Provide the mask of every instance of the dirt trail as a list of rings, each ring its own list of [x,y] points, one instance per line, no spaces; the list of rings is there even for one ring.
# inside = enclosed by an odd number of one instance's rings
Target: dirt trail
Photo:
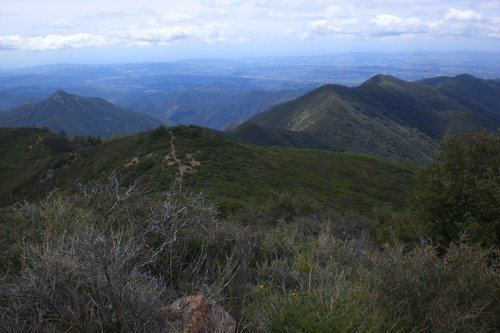
[[[29,156],[33,151],[34,147],[38,146],[42,141],[42,137],[39,135],[37,135],[37,141],[32,145],[27,146],[28,150],[26,154],[23,158],[22,160],[23,160],[29,157]]]
[[[202,164],[195,159],[193,153],[186,153],[186,159],[188,160],[188,164],[185,164],[177,157],[175,143],[176,138],[175,137],[171,130],[170,132],[171,138],[170,142],[171,144],[171,152],[164,157],[164,161],[165,160],[169,166],[177,165],[177,169],[179,173],[175,180],[177,182],[181,185],[184,175],[187,173],[192,173],[196,172],[195,168]]]
[[[137,157],[133,157],[132,159],[127,162],[124,166],[126,168],[133,166],[139,163],[139,158]]]

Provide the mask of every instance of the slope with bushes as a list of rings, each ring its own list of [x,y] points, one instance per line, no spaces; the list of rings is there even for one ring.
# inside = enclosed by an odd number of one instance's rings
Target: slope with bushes
[[[39,103],[26,103],[9,111],[0,114],[0,127],[45,127],[57,132],[62,131],[71,136],[80,135],[107,136],[114,134],[120,134],[150,129],[160,125],[161,121],[149,115],[118,107],[101,98],[83,97],[71,94],[59,90]]]
[[[270,145],[309,146],[336,151],[350,151],[371,153],[414,161],[429,161],[436,152],[436,143],[447,131],[458,132],[473,128],[483,128],[496,129],[500,124],[500,114],[497,107],[500,90],[497,84],[487,80],[469,79],[467,84],[462,84],[463,79],[459,77],[446,80],[431,79],[418,82],[409,82],[386,75],[377,75],[361,85],[353,88],[336,85],[325,85],[297,99],[277,106],[255,116],[234,130],[233,136],[245,142]],[[265,128],[266,136],[261,135]],[[249,123],[259,125],[253,127]],[[281,133],[286,130],[286,136]]]
[[[403,244],[396,240],[381,247],[375,242],[366,219],[357,213],[298,214],[288,221],[274,218],[273,223],[245,225],[218,216],[216,207],[202,195],[172,189],[156,196],[147,195],[149,189],[121,183],[116,177],[106,181],[93,181],[81,186],[70,196],[57,191],[39,202],[25,203],[0,212],[0,230],[4,236],[0,245],[0,331],[30,331],[34,329],[53,331],[135,331],[164,332],[169,323],[155,320],[158,310],[181,295],[202,294],[220,303],[238,321],[238,332],[411,332],[415,331],[492,332],[497,326],[498,250],[460,242],[439,250],[435,246],[419,243]]]
[[[347,153],[335,153],[305,149],[261,147],[239,143],[226,139],[218,133],[196,127],[181,127],[167,128],[161,127],[155,130],[122,137],[91,146],[85,146],[45,131],[33,129],[0,129],[3,140],[0,147],[4,156],[0,192],[1,203],[5,205],[19,200],[36,198],[56,187],[68,190],[77,183],[118,174],[130,182],[137,181],[143,184],[151,184],[151,191],[161,191],[175,183],[185,188],[202,191],[213,198],[229,212],[256,206],[271,205],[295,201],[307,206],[337,207],[343,210],[354,209],[369,211],[372,206],[384,202],[391,202],[396,206],[401,206],[413,177],[415,168],[408,164],[373,156]]]
[[[40,188],[40,200],[24,202],[0,209],[0,331],[135,331],[164,332],[172,325],[169,318],[158,320],[158,311],[182,295],[204,295],[222,305],[238,322],[237,332],[495,332],[498,326],[498,273],[500,253],[498,249],[499,203],[498,187],[500,146],[498,135],[484,131],[447,137],[441,146],[441,155],[428,166],[421,169],[413,199],[414,209],[391,213],[381,208],[373,219],[353,211],[302,209],[304,200],[282,202],[263,224],[258,213],[262,204],[253,200],[260,192],[257,175],[276,187],[280,184],[265,177],[283,177],[290,189],[298,185],[306,195],[319,194],[319,179],[306,177],[307,183],[295,183],[298,175],[309,176],[317,173],[324,184],[329,178],[342,185],[352,201],[358,196],[350,177],[361,179],[373,190],[383,190],[369,180],[393,184],[389,177],[405,164],[368,156],[319,152],[310,150],[254,147],[228,141],[218,134],[195,127],[158,128],[160,129],[101,143],[89,138],[75,142],[43,130],[23,129],[1,131],[0,150],[7,163],[14,163],[26,149],[31,153],[18,163],[28,171],[23,186],[34,189],[41,183],[48,189],[59,184],[61,189],[46,193]],[[187,189],[202,186],[216,198],[224,198],[224,179],[218,172],[228,175],[227,186],[235,186],[238,191],[248,188],[254,192],[242,194],[252,210],[247,223],[242,223],[241,216],[224,216],[207,196]],[[13,180],[20,176],[15,165],[3,166],[2,172]],[[362,188],[365,200],[379,198],[368,188]],[[65,190],[72,182],[83,181],[71,191]],[[249,158],[267,165],[253,164],[246,168]],[[24,148],[31,140],[37,140],[33,148]],[[174,178],[172,187],[162,182]],[[390,237],[380,238],[386,230]],[[24,141],[14,139],[21,134]]]
[[[500,83],[498,80],[480,79],[470,75],[463,74],[453,77],[440,77],[422,80],[418,82],[437,88],[443,94],[449,98],[454,100],[485,117],[497,123],[500,121],[500,89]]]

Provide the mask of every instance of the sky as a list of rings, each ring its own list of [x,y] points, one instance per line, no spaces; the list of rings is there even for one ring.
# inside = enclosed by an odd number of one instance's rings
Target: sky
[[[0,67],[8,67],[67,62],[80,63],[141,62],[201,58],[233,58],[288,55],[316,55],[343,52],[362,52],[379,51],[394,52],[417,51],[483,51],[500,52],[500,0],[315,0],[139,0],[0,0]]]

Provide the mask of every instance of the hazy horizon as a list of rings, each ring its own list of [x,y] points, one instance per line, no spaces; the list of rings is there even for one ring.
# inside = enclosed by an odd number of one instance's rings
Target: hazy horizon
[[[324,53],[306,54],[308,55],[299,54],[236,56],[210,56],[208,55],[200,57],[195,56],[191,57],[187,56],[183,57],[160,59],[135,58],[129,59],[98,59],[86,58],[82,60],[75,58],[67,58],[60,61],[54,60],[50,60],[53,58],[43,58],[49,60],[34,61],[30,63],[13,62],[10,64],[0,63],[0,70],[18,69],[34,67],[57,66],[71,66],[116,65],[149,64],[179,63],[186,62],[225,61],[223,60],[233,61],[255,61],[277,59],[292,59],[309,58],[313,60],[320,58],[344,56],[360,56],[364,55],[393,56],[401,55],[430,57],[440,55],[465,55],[500,56],[500,51],[472,51],[460,50],[438,51],[427,51],[424,50],[420,51],[344,51]]]
[[[0,1],[0,68],[66,63],[90,64],[166,62],[188,59],[230,59],[285,56],[309,56],[359,52],[500,52],[500,2],[491,0],[471,1],[441,1],[419,0],[408,1],[380,0],[373,1],[359,0],[352,1],[300,0],[202,0],[170,1],[148,0],[140,1],[49,0],[42,2],[32,0]]]

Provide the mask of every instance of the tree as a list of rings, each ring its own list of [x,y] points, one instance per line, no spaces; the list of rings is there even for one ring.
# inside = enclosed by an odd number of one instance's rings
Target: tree
[[[479,242],[485,245],[499,244],[500,238],[500,138],[497,134],[484,130],[479,131],[470,131],[455,135],[448,134],[440,146],[440,155],[429,165],[423,168],[418,177],[417,186],[414,196],[414,201],[417,215],[431,238],[440,243],[447,244],[462,237],[472,242]]]

